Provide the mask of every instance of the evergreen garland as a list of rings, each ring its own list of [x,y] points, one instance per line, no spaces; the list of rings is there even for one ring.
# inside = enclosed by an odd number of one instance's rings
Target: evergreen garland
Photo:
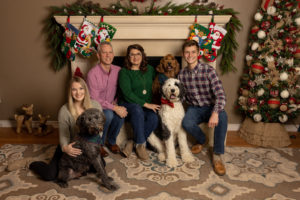
[[[220,66],[222,73],[227,73],[232,71],[236,71],[233,61],[235,56],[235,52],[238,46],[235,38],[236,32],[240,30],[242,26],[240,20],[235,16],[239,13],[231,9],[226,9],[214,3],[206,4],[208,5],[194,3],[188,4],[188,3],[177,5],[170,2],[167,3],[163,6],[156,6],[156,0],[152,0],[150,7],[146,7],[144,11],[140,12],[137,7],[133,5],[131,0],[128,1],[129,5],[123,6],[119,0],[116,4],[112,4],[107,8],[102,8],[100,4],[89,1],[78,0],[72,4],[67,4],[61,7],[56,7],[54,6],[50,7],[50,13],[48,17],[44,22],[44,31],[47,35],[47,45],[50,49],[51,63],[54,69],[57,71],[63,68],[67,64],[67,59],[63,54],[60,48],[63,38],[64,28],[54,20],[54,16],[104,16],[115,15],[119,16],[124,15],[210,15],[211,11],[215,15],[232,15],[231,19],[226,25],[227,33],[223,39],[221,48],[217,54],[222,55]]]

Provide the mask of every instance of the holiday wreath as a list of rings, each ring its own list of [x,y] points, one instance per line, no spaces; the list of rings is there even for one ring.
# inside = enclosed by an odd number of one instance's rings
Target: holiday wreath
[[[129,0],[127,6],[123,5],[119,0],[116,4],[112,4],[107,8],[102,8],[100,4],[89,1],[77,0],[75,3],[66,5],[59,7],[54,6],[50,8],[50,13],[44,22],[44,29],[43,29],[47,36],[46,40],[50,55],[52,65],[56,71],[62,69],[66,64],[68,60],[65,54],[62,52],[61,47],[64,39],[63,35],[65,31],[64,27],[57,23],[54,16],[85,16],[90,15],[94,16],[121,15],[212,15],[231,15],[232,17],[225,27],[227,33],[223,39],[221,47],[218,51],[218,55],[222,55],[220,66],[222,73],[228,73],[226,72],[237,71],[233,63],[233,62],[238,45],[235,38],[236,32],[240,30],[242,26],[241,23],[237,17],[238,12],[237,12],[230,8],[225,9],[221,6],[214,3],[210,3],[204,4],[199,1],[195,1],[189,5],[188,3],[177,5],[170,2],[162,6],[156,6],[156,0],[152,0],[150,6],[145,8],[145,11],[139,11],[137,7],[133,5],[133,0]],[[136,1],[140,3],[145,1]],[[201,2],[207,2],[206,0]]]

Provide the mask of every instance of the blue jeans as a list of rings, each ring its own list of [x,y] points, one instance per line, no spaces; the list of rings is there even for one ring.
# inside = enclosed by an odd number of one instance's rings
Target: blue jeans
[[[182,125],[185,130],[194,137],[199,144],[204,144],[206,141],[206,137],[205,135],[199,126],[199,124],[204,122],[208,122],[213,110],[213,107],[209,106],[189,106],[182,122]],[[219,120],[218,124],[214,129],[214,143],[213,150],[215,154],[224,154],[224,143],[226,136],[228,123],[227,116],[226,112],[224,110],[220,112],[219,113]]]
[[[128,103],[127,102],[120,104],[124,106],[125,106],[128,112],[128,117],[133,129],[134,139],[135,143],[137,144],[141,144],[145,143],[147,139],[152,132],[152,131],[156,129],[158,125],[158,118],[157,114],[153,111],[149,109],[140,106],[140,105],[133,103]]]
[[[101,141],[101,142],[104,146],[106,138],[107,136],[108,143],[112,145],[116,144],[116,139],[124,122],[124,118],[119,117],[113,110],[107,109],[103,109],[104,114],[106,118],[106,120],[104,126],[103,135]]]

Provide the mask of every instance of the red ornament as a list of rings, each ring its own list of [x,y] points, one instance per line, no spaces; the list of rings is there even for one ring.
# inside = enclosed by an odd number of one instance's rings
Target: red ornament
[[[266,30],[270,28],[271,23],[268,21],[263,21],[261,25],[261,28],[264,30]]]
[[[300,59],[300,49],[298,46],[296,50],[294,53],[293,53],[295,58]]]
[[[272,98],[268,100],[268,106],[273,109],[274,109],[278,108],[280,104],[280,100],[275,98]]]
[[[248,84],[252,89],[255,85],[255,82],[251,80],[250,81],[249,79]]]
[[[296,103],[296,99],[294,97],[290,97],[289,99],[289,103],[292,104]]]
[[[257,99],[253,97],[252,98],[248,98],[248,105],[251,106],[258,104],[257,103]]]
[[[253,34],[257,33],[259,31],[259,27],[255,25],[255,26],[252,27],[251,32]]]
[[[289,44],[293,42],[293,39],[291,37],[287,37],[283,40],[285,40],[285,42]]]
[[[297,44],[286,44],[285,48],[287,48],[285,49],[291,52],[291,53],[295,54],[295,52],[296,52],[298,48]]]
[[[253,73],[254,71],[254,73],[259,74],[263,72],[264,68],[264,66],[260,63],[255,63],[251,65],[251,69]]]
[[[270,90],[270,95],[273,97],[277,97],[279,93],[279,91],[277,90]]]

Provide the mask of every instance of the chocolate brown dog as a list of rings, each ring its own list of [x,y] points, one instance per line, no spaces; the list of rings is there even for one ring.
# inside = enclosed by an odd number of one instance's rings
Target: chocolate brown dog
[[[157,104],[160,104],[161,93],[160,91],[162,84],[163,86],[164,81],[168,79],[169,78],[176,78],[180,70],[180,66],[178,62],[174,56],[170,54],[165,55],[160,61],[160,64],[156,67],[156,71],[159,73],[156,77],[154,81],[152,86],[153,98],[153,102]]]
[[[105,117],[103,113],[97,109],[91,108],[86,110],[77,118],[76,123],[79,129],[79,133],[73,142],[77,142],[72,146],[81,150],[83,154],[73,157],[65,153],[63,155],[59,163],[59,171],[58,175],[57,182],[61,187],[68,187],[68,181],[78,177],[86,175],[89,170],[91,166],[96,170],[97,175],[101,180],[104,187],[114,192],[117,188],[112,182],[113,179],[107,175],[105,168],[105,162],[100,153],[100,147],[95,138],[103,131],[103,127],[105,122]]]

